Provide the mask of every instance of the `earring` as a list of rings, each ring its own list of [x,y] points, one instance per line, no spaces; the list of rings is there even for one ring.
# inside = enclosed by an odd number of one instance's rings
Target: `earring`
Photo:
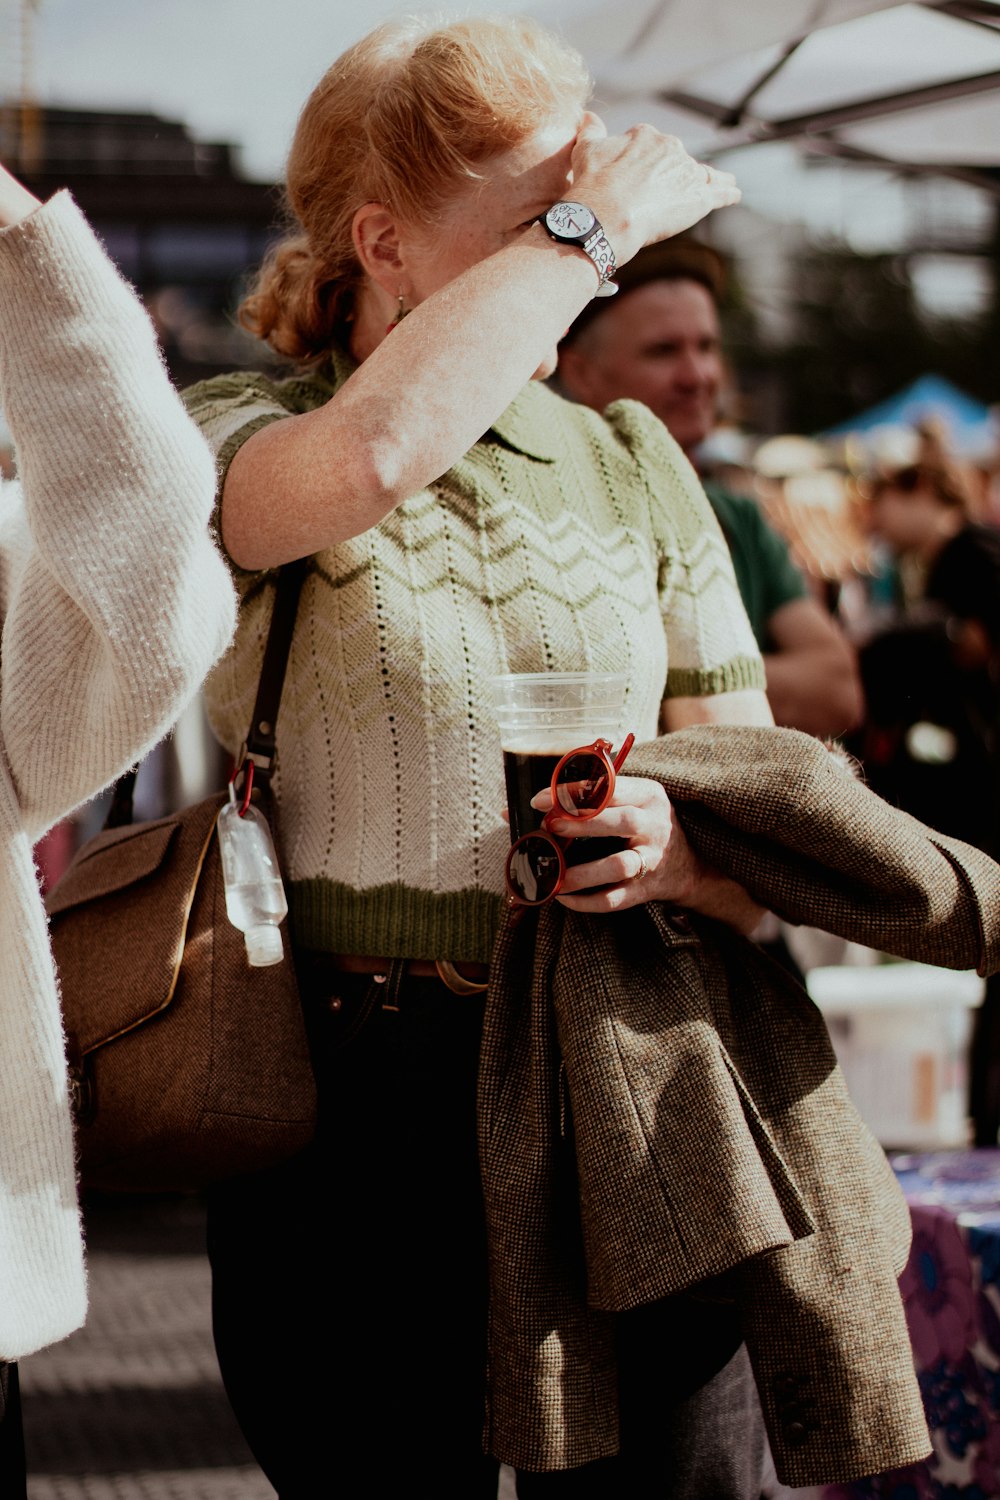
[[[386,326],[386,334],[389,334],[403,319],[408,314],[409,309],[405,307],[403,293],[398,293],[398,305],[396,315]]]

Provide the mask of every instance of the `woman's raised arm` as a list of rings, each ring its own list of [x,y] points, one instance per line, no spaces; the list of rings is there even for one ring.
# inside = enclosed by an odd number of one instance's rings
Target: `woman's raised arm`
[[[420,304],[385,337],[380,326],[359,351],[363,364],[324,408],[274,423],[250,437],[233,459],[224,487],[222,521],[224,543],[237,564],[250,568],[274,565],[325,548],[375,525],[396,505],[437,478],[467,451],[553,353],[558,340],[598,287],[595,267],[579,249],[554,242],[536,218],[561,197],[577,198],[595,211],[621,264],[644,244],[681,232],[713,209],[739,200],[733,177],[692,161],[679,142],[644,125],[610,138],[597,118],[588,116],[576,136],[568,124],[563,147],[523,176],[522,196],[508,232],[496,218],[489,176],[463,194],[437,229],[444,258],[481,215],[496,244],[424,297],[429,259],[427,248],[400,226],[355,224],[355,239],[371,285],[382,284],[381,304],[391,309],[398,291]],[[355,325],[354,341],[368,337],[363,322]]]

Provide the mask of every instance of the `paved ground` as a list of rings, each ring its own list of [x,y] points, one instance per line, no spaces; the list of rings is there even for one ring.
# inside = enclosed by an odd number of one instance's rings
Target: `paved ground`
[[[197,1200],[130,1200],[94,1204],[89,1213],[91,1311],[87,1326],[67,1341],[21,1363],[31,1500],[274,1500],[274,1491],[254,1463],[231,1414],[221,1386],[209,1328],[209,1275],[203,1249],[203,1214]]]
[[[89,1206],[91,1310],[87,1326],[70,1339],[21,1363],[31,1500],[274,1500],[275,1492],[254,1463],[231,1414],[221,1386],[210,1334],[208,1269],[203,1250],[204,1222],[200,1203],[194,1199],[108,1200]],[[498,1500],[513,1500],[513,1486],[504,1480]]]
[[[88,1324],[71,1338],[20,1363],[29,1471],[29,1500],[275,1500],[275,1492],[254,1462],[225,1400],[210,1332],[210,1278],[204,1251],[204,1213],[197,1198],[106,1199],[90,1203],[87,1214],[91,1297]],[[770,1493],[800,1500],[816,1500],[819,1492],[786,1490],[776,1485]],[[503,1472],[497,1500],[516,1500],[511,1474]],[[413,1493],[423,1496],[428,1489],[415,1468]],[[330,1493],[315,1500],[335,1500],[338,1487],[332,1474]]]

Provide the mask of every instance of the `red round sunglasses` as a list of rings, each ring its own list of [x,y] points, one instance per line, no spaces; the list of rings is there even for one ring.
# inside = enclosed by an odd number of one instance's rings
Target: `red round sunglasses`
[[[551,778],[552,810],[544,815],[541,828],[523,835],[512,844],[506,859],[505,876],[509,903],[514,906],[540,906],[552,900],[558,893],[566,874],[564,851],[570,841],[551,833],[548,824],[553,817],[569,816],[585,820],[595,817],[607,806],[613,796],[618,773],[634,743],[635,736],[630,732],[613,760],[611,742],[600,737],[591,745],[568,751],[556,764]]]

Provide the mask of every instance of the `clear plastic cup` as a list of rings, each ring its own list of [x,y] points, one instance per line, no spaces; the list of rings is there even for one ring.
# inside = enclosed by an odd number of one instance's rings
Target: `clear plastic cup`
[[[490,688],[501,741],[512,840],[539,827],[544,816],[529,805],[537,792],[549,786],[557,762],[566,752],[604,738],[616,746],[622,737],[621,720],[627,681],[625,674],[578,671],[503,675],[490,678]],[[608,841],[589,840],[590,850],[580,850],[580,857],[598,858],[594,845]]]

